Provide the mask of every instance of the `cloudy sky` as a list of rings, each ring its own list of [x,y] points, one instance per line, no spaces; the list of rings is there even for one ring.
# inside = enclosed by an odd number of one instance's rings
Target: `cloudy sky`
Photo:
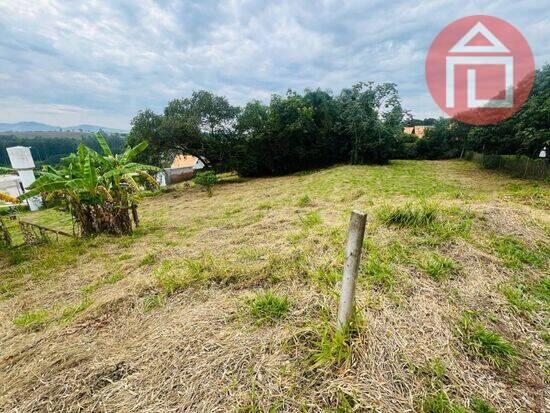
[[[63,126],[81,123],[93,123],[111,127],[128,128],[131,118],[139,110],[147,107],[160,112],[171,98],[188,96],[193,90],[207,89],[226,96],[236,106],[252,99],[268,100],[271,93],[283,93],[289,88],[297,90],[319,87],[336,92],[358,81],[396,82],[406,107],[419,117],[442,115],[429,95],[424,78],[424,60],[431,41],[443,27],[457,18],[474,14],[489,14],[505,19],[516,26],[530,42],[538,67],[550,62],[550,16],[547,2],[539,0],[519,1],[454,1],[322,0],[318,1],[278,0],[195,0],[119,0],[62,1],[52,0],[0,0],[0,123],[32,120]]]

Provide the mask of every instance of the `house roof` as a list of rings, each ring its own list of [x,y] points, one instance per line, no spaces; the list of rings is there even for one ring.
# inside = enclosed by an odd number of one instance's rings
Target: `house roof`
[[[196,162],[197,162],[198,158],[188,154],[184,154],[186,155],[177,155],[174,159],[172,163],[171,168],[179,168],[194,167]]]
[[[405,133],[414,135],[418,137],[419,138],[423,138],[427,130],[432,128],[434,126],[424,125],[415,125],[417,126],[409,127],[404,127],[404,131]]]

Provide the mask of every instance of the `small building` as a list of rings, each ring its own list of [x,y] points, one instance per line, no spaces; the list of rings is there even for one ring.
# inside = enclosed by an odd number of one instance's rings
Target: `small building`
[[[165,168],[164,171],[163,176],[157,176],[157,180],[162,186],[169,185],[192,179],[196,171],[204,168],[204,163],[196,157],[188,154],[184,154],[182,155],[177,155],[173,161],[170,168]]]
[[[417,125],[415,126],[409,127],[405,127],[404,129],[404,133],[414,135],[419,138],[423,138],[424,137],[427,130],[433,128],[433,126],[425,125]]]
[[[0,175],[0,191],[13,197],[17,197],[23,194],[24,192],[20,177],[17,175],[13,175]]]

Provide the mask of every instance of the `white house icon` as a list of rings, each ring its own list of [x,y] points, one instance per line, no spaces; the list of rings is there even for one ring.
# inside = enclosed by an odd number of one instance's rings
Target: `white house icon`
[[[459,53],[466,54],[472,54],[472,56],[446,56],[446,106],[449,108],[455,108],[455,66],[460,65],[504,65],[505,77],[504,81],[505,89],[505,94],[503,99],[478,99],[476,96],[476,70],[472,68],[467,68],[467,108],[478,108],[482,107],[491,108],[509,108],[513,107],[513,94],[514,90],[513,67],[513,57],[509,49],[505,47],[501,41],[480,22],[478,22],[449,50],[449,54]],[[483,36],[490,44],[488,45],[468,45],[477,35]],[[488,53],[496,53],[503,54],[498,56],[492,55],[482,55]]]

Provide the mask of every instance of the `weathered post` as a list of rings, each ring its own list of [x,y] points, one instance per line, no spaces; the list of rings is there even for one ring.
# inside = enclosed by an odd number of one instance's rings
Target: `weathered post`
[[[0,217],[0,239],[4,242],[7,247],[11,246],[12,242],[11,237],[6,225],[3,220],[1,216]]]
[[[353,211],[351,215],[345,255],[345,260],[342,285],[337,322],[337,330],[344,331],[348,328],[350,320],[354,313],[356,280],[359,266],[367,218],[367,214],[359,211]]]

